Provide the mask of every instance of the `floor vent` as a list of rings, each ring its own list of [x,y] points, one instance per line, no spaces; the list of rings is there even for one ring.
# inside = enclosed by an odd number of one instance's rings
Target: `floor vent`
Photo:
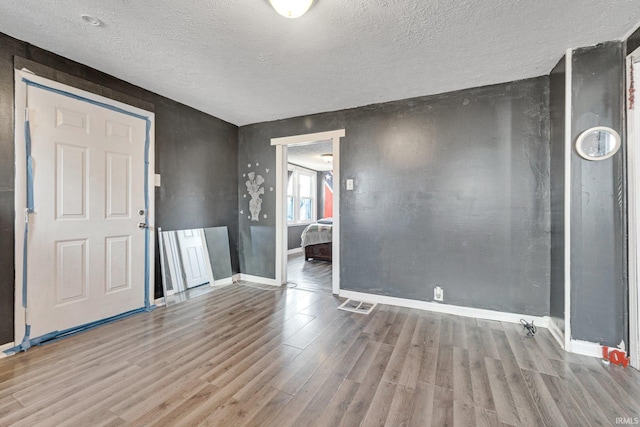
[[[369,314],[373,309],[377,305],[374,303],[370,303],[361,301],[357,301],[349,299],[347,299],[343,304],[338,307],[338,309],[353,312],[364,314]]]

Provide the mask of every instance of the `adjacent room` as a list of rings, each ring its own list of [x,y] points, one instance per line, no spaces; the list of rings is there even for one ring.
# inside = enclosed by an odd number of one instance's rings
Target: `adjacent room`
[[[0,293],[0,426],[194,426],[369,426],[553,426],[638,424],[640,409],[640,123],[636,86],[640,75],[640,10],[636,0],[438,2],[434,1],[229,0],[209,2],[130,2],[5,0],[0,8]]]
[[[333,202],[333,141],[320,141],[302,145],[292,145],[287,147],[287,169],[288,173],[287,188],[287,283],[294,286],[330,294],[332,289]]]

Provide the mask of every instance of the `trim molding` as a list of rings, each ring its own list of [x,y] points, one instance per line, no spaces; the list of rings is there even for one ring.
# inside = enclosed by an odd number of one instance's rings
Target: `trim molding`
[[[339,296],[373,303],[384,304],[429,311],[490,320],[501,321],[512,323],[520,323],[520,319],[533,320],[536,326],[540,327],[547,328],[549,324],[549,317],[543,316],[534,316],[483,309],[460,306],[408,299],[344,290],[340,290]]]
[[[280,286],[275,279],[271,279],[267,278],[240,273],[239,276],[239,280],[257,283],[262,284],[279,287]]]
[[[564,151],[565,155],[564,174],[564,285],[565,289],[564,296],[565,313],[564,344],[563,348],[570,352],[571,344],[571,287],[572,283],[571,274],[571,176],[572,136],[571,122],[572,114],[572,71],[573,49],[567,49],[565,57],[565,132]]]
[[[300,248],[289,249],[287,253],[288,253],[288,255],[300,253],[304,252],[303,251],[303,250],[300,246]]]
[[[287,238],[287,232],[288,226],[284,210],[286,205],[287,160],[287,146],[294,144],[306,144],[321,141],[332,140],[333,146],[333,230],[332,251],[333,255],[332,268],[332,294],[337,295],[340,290],[340,203],[341,185],[340,162],[340,138],[345,137],[345,129],[338,129],[329,131],[274,138],[270,140],[271,146],[275,146],[276,150],[276,220],[275,259],[275,281],[278,286],[287,282]]]
[[[626,84],[625,101],[627,117],[627,138],[626,142],[627,152],[627,163],[628,201],[627,205],[628,227],[628,259],[629,317],[629,356],[633,367],[640,370],[640,284],[638,270],[640,213],[640,201],[638,197],[640,183],[638,167],[640,163],[639,154],[635,145],[640,141],[640,115],[636,109],[632,109],[627,95],[631,89],[631,83],[634,72],[640,72],[640,47],[626,57]]]
[[[599,343],[570,339],[570,348],[566,350],[577,354],[588,356],[602,358],[602,347]]]
[[[234,277],[235,275],[230,277],[218,280],[214,280],[214,284],[209,286],[214,287],[225,286],[233,284]]]
[[[274,138],[270,138],[271,145],[284,145],[306,143],[329,140],[332,139],[343,137],[345,136],[345,129],[338,129],[334,130],[314,133],[306,134],[302,134],[290,136]]]
[[[549,318],[549,323],[547,328],[551,334],[560,346],[560,347],[564,349],[565,345],[564,338],[564,334],[555,322],[550,316]]]

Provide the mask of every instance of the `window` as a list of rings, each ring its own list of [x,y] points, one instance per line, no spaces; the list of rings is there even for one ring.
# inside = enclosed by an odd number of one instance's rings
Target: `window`
[[[290,173],[287,190],[287,219],[289,224],[300,224],[311,223],[316,220],[316,176],[316,172],[294,166]]]

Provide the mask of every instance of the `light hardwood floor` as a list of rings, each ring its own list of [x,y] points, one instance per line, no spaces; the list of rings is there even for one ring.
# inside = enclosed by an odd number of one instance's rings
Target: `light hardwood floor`
[[[328,294],[332,294],[332,263],[327,261],[317,260],[305,261],[304,253],[300,252],[295,254],[288,255],[287,274],[288,282],[293,283],[299,288],[313,291],[322,292]]]
[[[130,425],[184,426],[205,425],[236,426],[354,426],[358,425],[463,426],[561,426],[616,425],[616,417],[632,417],[640,415],[640,372],[602,364],[600,360],[563,353],[543,328],[534,338],[526,338],[521,326],[380,305],[369,316],[336,310],[341,301],[331,295],[299,289],[263,290],[246,284],[225,287],[184,303],[140,314],[0,361],[0,426],[107,426]]]

